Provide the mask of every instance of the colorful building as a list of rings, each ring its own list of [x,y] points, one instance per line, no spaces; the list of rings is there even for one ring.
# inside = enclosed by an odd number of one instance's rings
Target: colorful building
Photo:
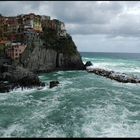
[[[10,49],[9,47],[6,51],[7,56],[14,60],[19,58],[24,51],[27,46],[28,45],[26,45],[19,43],[12,43]]]
[[[23,18],[24,29],[33,29],[38,32],[41,32],[42,31],[41,20],[41,16],[33,14],[34,13],[29,13],[31,14],[25,15],[24,14]]]
[[[6,46],[10,45],[11,42],[7,40],[0,40],[0,46]]]
[[[8,32],[12,32],[10,33],[14,32],[17,32],[19,27],[18,21],[16,17],[9,17],[6,19],[6,23],[8,30],[7,28]]]
[[[0,39],[3,39],[4,36],[5,38],[5,34],[8,30],[8,25],[6,23],[6,18],[2,17],[0,17]]]
[[[41,21],[41,17],[39,16],[35,16],[33,22],[33,29],[38,32],[41,32],[42,30]]]

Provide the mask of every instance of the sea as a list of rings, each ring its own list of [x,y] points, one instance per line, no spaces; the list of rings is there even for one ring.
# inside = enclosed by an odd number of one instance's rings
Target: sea
[[[83,71],[79,70],[80,71],[61,71],[43,74],[40,74],[39,77],[42,81],[46,83],[45,87],[41,89],[36,88],[30,89],[26,89],[22,90],[21,88],[16,89],[8,93],[0,93],[0,137],[34,137],[43,138],[56,137],[75,138],[104,137],[140,137],[140,84],[128,83],[121,83],[107,78]],[[133,76],[140,78],[140,54],[136,53],[113,53],[81,52],[82,59],[85,65],[86,61],[91,61],[93,63],[93,67],[102,68],[108,70],[113,70],[117,72],[121,72]],[[49,82],[53,80],[57,80],[61,83],[58,86],[50,89],[49,86]]]

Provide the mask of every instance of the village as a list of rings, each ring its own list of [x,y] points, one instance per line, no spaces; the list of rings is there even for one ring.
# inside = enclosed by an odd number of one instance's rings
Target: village
[[[5,57],[11,60],[15,60],[19,59],[22,54],[28,45],[27,40],[28,40],[32,37],[37,36],[38,38],[43,31],[43,27],[47,27],[47,28],[52,30],[57,31],[57,35],[60,37],[64,37],[66,36],[66,32],[65,25],[64,23],[56,19],[53,19],[51,20],[50,16],[40,15],[36,15],[33,13],[29,13],[31,14],[24,14],[13,17],[5,17],[1,15],[0,16],[0,53],[3,52],[7,56]],[[1,62],[2,64],[2,61]]]

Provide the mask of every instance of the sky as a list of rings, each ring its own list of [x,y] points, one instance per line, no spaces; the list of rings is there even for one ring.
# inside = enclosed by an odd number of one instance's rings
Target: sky
[[[0,1],[0,13],[4,16],[15,16],[21,14],[25,14],[32,13],[51,16],[51,19],[56,18],[64,22],[68,33],[71,35],[77,47],[78,51],[85,52],[127,52],[140,53],[140,1]]]

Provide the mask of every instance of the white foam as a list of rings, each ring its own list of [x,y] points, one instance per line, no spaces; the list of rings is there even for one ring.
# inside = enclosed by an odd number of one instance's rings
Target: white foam
[[[24,89],[20,88],[16,88],[9,92],[10,94],[15,93],[13,94],[18,93],[20,94],[25,93],[23,94],[28,93],[26,94],[31,93],[32,93],[38,90],[36,89],[38,88],[22,88]]]
[[[9,94],[10,93],[0,93],[0,101],[6,100]]]
[[[64,86],[71,85],[73,82],[69,80],[62,80],[64,81],[60,81],[60,85]]]
[[[22,126],[18,124],[12,124],[14,125],[10,125],[7,129],[3,130],[3,136],[1,137],[14,137],[16,136],[12,135],[12,133],[16,133],[14,132],[19,133],[23,131],[24,131],[24,130],[23,126]],[[20,135],[20,137],[21,137],[21,136]]]
[[[139,73],[140,73],[140,66],[137,65],[129,62],[125,60],[118,60],[118,59],[113,62],[113,61],[109,59],[105,59],[89,58],[83,57],[83,59],[84,65],[87,61],[91,61],[93,64],[94,68],[101,68],[111,70],[123,72]]]
[[[69,88],[64,91],[70,91],[67,93],[71,92],[75,92],[76,93],[83,90],[84,89],[74,88]]]
[[[59,137],[59,138],[63,137],[63,138],[67,136],[65,134],[59,126],[56,126],[52,125],[48,130],[48,131],[43,134],[45,137],[51,137],[49,138],[53,137],[54,138]]]
[[[40,88],[38,91],[45,91],[49,89],[49,86],[46,85],[46,86]]]
[[[116,106],[110,103],[103,107],[101,106],[99,106],[95,108],[87,108],[87,110],[83,111],[83,114],[85,122],[83,125],[82,130],[85,135],[85,137],[139,137],[140,135],[139,131],[140,129],[140,124],[139,126],[138,122],[131,125],[127,123],[127,116],[132,114],[134,112],[131,112],[123,107],[119,108]],[[134,114],[137,115],[138,113],[138,112]],[[121,113],[116,113],[119,111]]]
[[[54,72],[57,74],[60,75],[64,74],[64,71],[63,71]]]
[[[43,77],[45,76],[42,75],[38,76],[40,79],[45,78]]]

